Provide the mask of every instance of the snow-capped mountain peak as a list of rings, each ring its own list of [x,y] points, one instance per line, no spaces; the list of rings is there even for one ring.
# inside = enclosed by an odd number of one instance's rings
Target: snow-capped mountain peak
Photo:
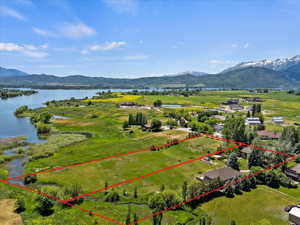
[[[290,58],[274,59],[266,59],[259,61],[254,61],[244,62],[240,63],[233,67],[227,69],[222,72],[227,72],[238,69],[246,67],[262,67],[279,71],[285,70],[292,66],[296,65],[296,64],[300,63],[300,55],[296,55],[296,56]]]

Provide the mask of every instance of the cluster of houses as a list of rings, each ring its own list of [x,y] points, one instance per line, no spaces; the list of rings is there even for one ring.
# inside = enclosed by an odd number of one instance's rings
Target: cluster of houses
[[[242,172],[235,170],[229,167],[223,167],[225,168],[220,168],[212,170],[205,172],[200,175],[196,177],[196,179],[205,181],[209,181],[214,179],[218,179],[223,182],[225,182],[234,178],[242,176],[243,174]],[[284,210],[289,213],[288,215],[289,221],[291,225],[300,225],[300,205],[288,205]],[[300,164],[297,164],[296,166],[289,168],[285,170],[286,175],[290,177],[296,181],[300,181]],[[248,158],[252,151],[251,147],[246,147],[240,151],[243,158]],[[277,135],[276,138],[278,137]]]
[[[263,99],[259,97],[242,97],[242,100],[248,102],[263,102]]]
[[[241,111],[246,109],[246,108],[238,103],[243,102],[264,102],[262,101],[264,100],[259,97],[243,97],[240,99],[230,99],[222,103],[222,104],[227,106],[227,108],[231,111],[237,111],[235,112]]]

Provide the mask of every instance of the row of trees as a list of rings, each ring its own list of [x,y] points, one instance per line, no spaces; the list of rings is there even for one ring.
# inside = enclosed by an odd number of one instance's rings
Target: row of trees
[[[286,176],[280,169],[267,170],[269,171],[263,173],[259,173],[256,177],[257,183],[260,184],[264,184],[274,188],[278,188],[280,186],[289,187],[287,188],[292,188],[296,187],[293,183],[291,179]],[[257,173],[257,172],[262,170],[264,168],[257,166],[251,168],[252,173]]]
[[[142,126],[146,124],[147,124],[147,119],[145,115],[146,114],[144,114],[140,112],[136,113],[135,115],[133,114],[129,114],[128,121],[128,125],[138,125]]]
[[[126,129],[130,127],[132,125],[138,125],[143,126],[147,124],[147,119],[146,115],[140,112],[139,112],[135,114],[129,114],[128,119],[127,121],[124,121],[123,126],[124,129]]]
[[[147,123],[147,119],[144,113],[139,112],[135,114],[129,114],[128,121],[124,121],[123,125],[123,129],[127,129],[128,128],[132,125],[138,125],[144,128]],[[154,119],[151,121],[150,128],[153,131],[158,131],[161,129],[162,123],[161,121],[157,119]]]

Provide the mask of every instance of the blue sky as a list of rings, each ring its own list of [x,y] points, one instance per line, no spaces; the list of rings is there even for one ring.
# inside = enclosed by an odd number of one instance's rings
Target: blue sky
[[[0,0],[0,66],[19,69],[31,73],[43,73],[59,75],[68,75],[79,74],[93,76],[118,77],[136,77],[175,73],[185,71],[200,71],[215,73],[242,61],[258,60],[266,58],[276,58],[291,57],[300,53],[300,0],[295,0]]]

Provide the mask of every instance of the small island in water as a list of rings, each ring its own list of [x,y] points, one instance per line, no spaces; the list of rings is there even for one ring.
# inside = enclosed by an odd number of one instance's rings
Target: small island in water
[[[27,90],[11,89],[0,89],[0,99],[6,99],[15,97],[22,96],[26,95],[27,96],[38,93],[38,91],[32,90]]]

